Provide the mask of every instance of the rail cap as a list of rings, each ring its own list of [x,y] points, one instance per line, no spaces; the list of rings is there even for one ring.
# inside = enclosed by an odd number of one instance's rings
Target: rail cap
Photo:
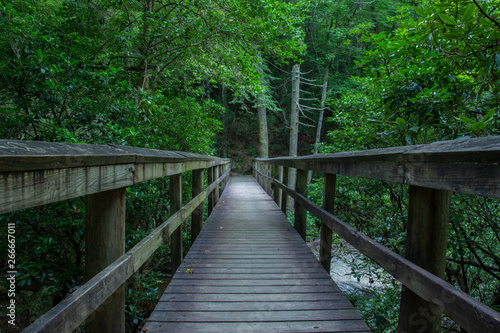
[[[217,157],[207,156],[184,152],[176,151],[164,151],[160,150],[110,144],[106,145],[101,145],[31,141],[9,140],[0,139],[0,172],[27,171],[31,170],[54,169],[132,163],[177,163],[191,161],[227,161]]]
[[[367,161],[390,162],[459,163],[500,163],[500,136],[490,136],[492,137],[473,138],[434,142],[435,143],[417,145],[359,151],[342,152],[325,154],[310,155],[297,157],[280,157],[265,159],[259,157],[254,160],[264,163],[277,164],[283,163],[288,164],[293,161],[302,162],[363,162]]]

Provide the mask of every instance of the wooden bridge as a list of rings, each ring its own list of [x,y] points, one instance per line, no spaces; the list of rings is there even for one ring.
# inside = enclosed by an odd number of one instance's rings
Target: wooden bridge
[[[86,321],[86,332],[124,332],[124,284],[148,259],[160,245],[169,239],[175,275],[144,329],[148,332],[207,331],[223,332],[278,331],[319,332],[323,331],[366,332],[368,328],[329,277],[332,231],[337,233],[361,252],[373,259],[403,284],[399,325],[399,332],[437,332],[442,312],[469,332],[500,332],[500,314],[442,280],[446,248],[448,216],[451,191],[500,198],[500,137],[438,142],[426,145],[289,158],[256,159],[253,174],[262,188],[250,177],[230,177],[230,160],[179,152],[169,152],[110,145],[104,146],[0,140],[0,214],[86,195],[86,267],[88,282],[27,328],[26,332],[71,332]],[[408,185],[410,192],[405,259],[359,232],[333,215],[336,175],[375,179]],[[124,248],[125,216],[125,188],[139,182],[162,177],[169,177],[172,216],[127,253]],[[304,243],[307,211],[322,222],[319,264]],[[307,174],[310,170],[325,173],[324,208],[318,207],[307,199]],[[182,223],[190,216],[193,246],[184,259],[182,251]],[[182,206],[182,174],[188,171],[192,174],[192,201]],[[287,211],[288,196],[293,198],[295,215],[293,228],[282,213]],[[284,185],[291,169],[297,172],[296,191]],[[203,213],[205,201],[210,217],[203,228]]]
[[[357,312],[335,284],[279,208],[251,176],[240,176],[232,178],[198,238],[192,246],[183,263],[179,268],[145,327],[150,332],[282,332],[286,331],[307,332],[369,332],[368,328]]]

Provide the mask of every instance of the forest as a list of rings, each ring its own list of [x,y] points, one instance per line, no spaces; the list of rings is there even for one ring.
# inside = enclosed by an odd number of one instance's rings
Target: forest
[[[453,139],[500,135],[500,0],[162,0],[1,0],[0,5],[0,139],[99,144],[114,144],[186,152],[232,158],[234,173],[250,173],[252,158],[317,154],[411,145]],[[16,223],[20,298],[21,331],[84,282],[84,254],[85,204],[84,197],[1,215],[0,237],[5,238],[7,223]],[[500,312],[500,202],[495,199],[452,194],[446,270],[446,281]],[[408,199],[407,186],[338,176],[336,215],[398,254],[404,254]],[[377,281],[372,288],[349,292],[349,298],[374,332],[396,332],[401,285],[363,258],[351,265],[351,276]],[[171,274],[168,243],[129,280],[126,304],[127,332],[137,332],[150,314]],[[169,216],[168,183],[152,180],[127,189],[126,245],[127,251]],[[320,205],[322,201],[323,177],[318,174],[311,174],[307,196]],[[308,220],[308,238],[312,241],[318,236],[319,224],[312,216]],[[460,332],[460,327],[443,317],[442,332]],[[2,305],[0,330],[6,330],[5,309]],[[1,281],[0,303],[4,303],[6,280]],[[0,253],[7,253],[7,243],[0,241]],[[345,247],[340,239],[334,240],[341,252]],[[186,177],[183,186],[190,189],[190,177]],[[189,249],[188,231],[184,241]]]

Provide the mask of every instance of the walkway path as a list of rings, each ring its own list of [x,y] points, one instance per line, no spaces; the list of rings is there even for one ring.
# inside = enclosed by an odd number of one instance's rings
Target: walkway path
[[[145,327],[148,332],[351,332],[369,332],[368,328],[359,315],[318,262],[307,246],[274,202],[250,176],[236,176],[231,179],[213,212],[175,275]]]

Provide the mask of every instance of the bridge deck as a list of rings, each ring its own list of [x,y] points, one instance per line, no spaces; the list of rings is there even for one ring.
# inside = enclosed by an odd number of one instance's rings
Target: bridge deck
[[[232,177],[217,205],[186,257],[184,262],[177,271],[145,327],[148,332],[296,332],[369,332],[368,328],[359,315],[320,264],[277,206],[252,177],[238,176]]]

